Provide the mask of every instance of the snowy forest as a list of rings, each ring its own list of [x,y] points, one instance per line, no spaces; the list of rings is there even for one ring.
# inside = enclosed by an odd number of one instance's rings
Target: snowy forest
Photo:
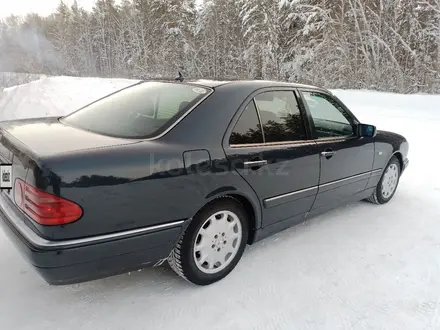
[[[11,16],[0,21],[0,72],[16,72],[38,74],[135,78],[140,79],[176,76],[179,69],[186,77],[197,78],[230,79],[250,78],[293,81],[334,88],[361,88],[408,93],[419,92],[440,92],[440,0],[205,0],[201,2],[194,0],[97,0],[92,11],[86,11],[75,3],[69,8],[62,1],[54,13],[46,17],[30,14],[25,17]]]

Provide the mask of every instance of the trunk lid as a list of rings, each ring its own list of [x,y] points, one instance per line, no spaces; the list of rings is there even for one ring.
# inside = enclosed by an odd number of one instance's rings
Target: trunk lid
[[[41,157],[81,150],[108,147],[118,145],[129,144],[137,142],[138,140],[110,137],[78,129],[59,122],[58,117],[49,117],[51,118],[31,119],[9,121],[0,123],[0,132],[2,136],[0,148],[0,155],[4,160],[11,161],[13,152],[10,147],[13,145],[16,147],[22,146],[18,149],[23,149],[37,157]]]
[[[57,118],[42,118],[40,119],[29,119],[0,122],[0,164],[12,164],[12,175],[10,179],[12,183],[12,189],[4,189],[0,190],[0,196],[8,198],[16,205],[14,184],[17,178],[29,183],[30,176],[43,170],[45,160],[57,154],[74,152],[81,150],[94,149],[134,143],[139,142],[134,140],[115,138],[89,132],[71,127],[60,123]],[[29,220],[26,222],[29,227],[37,233],[41,232],[36,224]]]

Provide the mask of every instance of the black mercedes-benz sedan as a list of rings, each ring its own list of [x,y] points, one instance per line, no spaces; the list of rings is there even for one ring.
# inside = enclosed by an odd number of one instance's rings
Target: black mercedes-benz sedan
[[[408,143],[402,135],[376,130],[375,126],[361,123],[340,100],[327,90],[313,86],[267,81],[215,81],[200,80],[190,82],[142,81],[98,100],[66,116],[0,122],[0,154],[3,188],[0,194],[0,222],[15,245],[49,284],[65,284],[86,281],[162,263],[165,259],[179,275],[194,284],[207,285],[226,277],[238,263],[247,245],[341,205],[364,199],[377,204],[389,203],[395,193],[401,174],[407,166]]]

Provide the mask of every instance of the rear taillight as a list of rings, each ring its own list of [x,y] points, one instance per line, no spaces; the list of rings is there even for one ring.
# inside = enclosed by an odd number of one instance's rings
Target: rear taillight
[[[38,224],[51,226],[67,224],[71,223],[79,219],[83,213],[81,207],[72,202],[48,193],[42,191],[19,179],[16,179],[14,187],[14,197],[16,205]]]

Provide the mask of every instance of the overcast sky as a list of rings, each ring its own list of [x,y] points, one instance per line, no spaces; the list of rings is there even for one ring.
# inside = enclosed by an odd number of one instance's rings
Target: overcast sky
[[[0,17],[8,16],[12,14],[17,15],[24,15],[31,12],[34,12],[44,16],[49,14],[53,12],[58,5],[60,0],[0,0]],[[78,4],[86,9],[90,10],[94,4],[95,0],[77,0]],[[62,0],[69,6],[73,4],[74,0]],[[120,1],[116,0],[116,4]],[[200,2],[203,0],[197,0]]]
[[[42,15],[47,15],[54,11],[54,9],[59,5],[59,0],[0,0],[0,16],[7,16],[12,14],[17,15],[24,15],[30,12],[35,12]],[[77,0],[78,4],[82,6],[87,9],[91,9],[92,6],[95,0]],[[62,0],[68,5],[73,4],[74,0]]]

